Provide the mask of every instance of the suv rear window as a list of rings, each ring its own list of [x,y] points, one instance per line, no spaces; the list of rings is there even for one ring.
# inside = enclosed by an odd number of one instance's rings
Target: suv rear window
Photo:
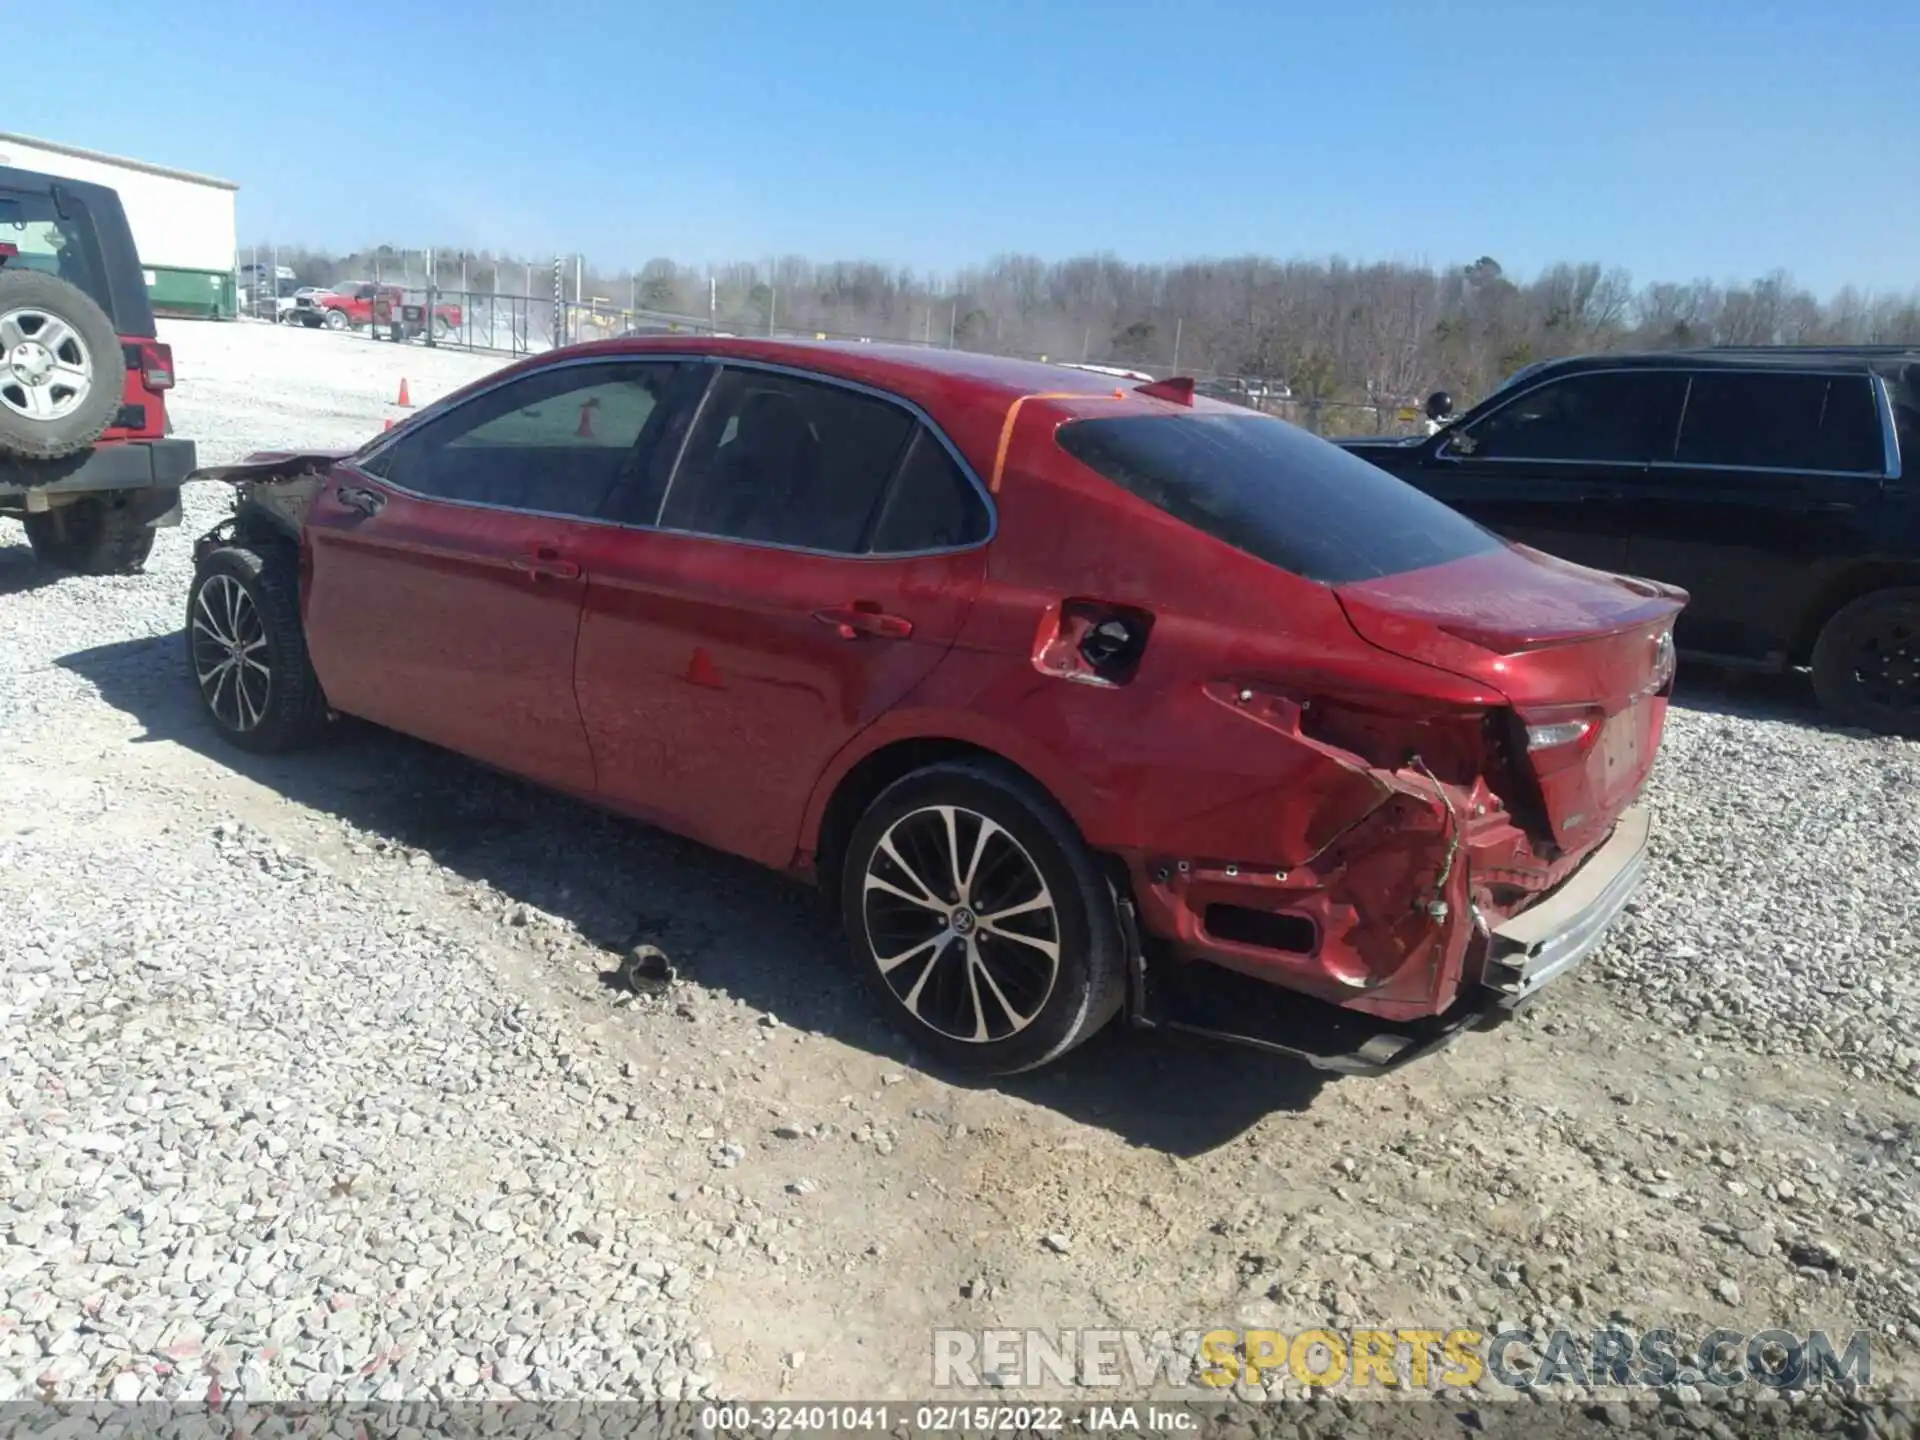
[[[1089,419],[1069,422],[1056,435],[1062,448],[1105,478],[1196,529],[1293,574],[1330,586],[1435,566],[1497,549],[1503,543],[1465,517],[1371,464],[1283,421],[1261,415],[1192,415]]]
[[[16,246],[18,253],[6,261],[8,268],[43,271],[78,287],[111,315],[112,305],[102,278],[98,253],[92,234],[78,214],[62,218],[50,194],[0,189],[0,243]]]

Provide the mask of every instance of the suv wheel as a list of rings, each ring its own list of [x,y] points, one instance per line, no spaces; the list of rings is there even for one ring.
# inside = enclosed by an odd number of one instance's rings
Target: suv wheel
[[[299,612],[297,558],[288,548],[273,546],[260,550],[234,545],[213,550],[198,564],[187,602],[188,661],[206,713],[224,738],[242,748],[261,753],[295,749],[316,739],[328,720],[328,708],[307,653]]]
[[[0,451],[34,460],[56,459],[86,450],[96,441],[117,413],[123,397],[126,365],[114,326],[100,306],[77,287],[46,273],[0,269]]]
[[[337,309],[328,309],[324,323],[327,329],[338,331],[347,329],[350,323],[349,318],[345,312]]]
[[[151,524],[125,503],[124,498],[112,494],[78,500],[40,513],[29,513],[22,517],[32,551],[41,562],[83,575],[123,575],[139,573],[151,553],[157,533]]]
[[[1023,778],[990,763],[960,762],[930,766],[892,784],[873,802],[854,830],[840,875],[843,920],[863,977],[880,1001],[917,1040],[956,1068],[983,1074],[1008,1074],[1041,1066],[1086,1040],[1117,1013],[1124,997],[1125,955],[1114,899],[1084,843],[1057,805]]]
[[[1920,586],[1879,591],[1856,599],[1838,611],[1822,630],[1812,657],[1812,682],[1822,707],[1834,720],[1890,734],[1920,736]]]

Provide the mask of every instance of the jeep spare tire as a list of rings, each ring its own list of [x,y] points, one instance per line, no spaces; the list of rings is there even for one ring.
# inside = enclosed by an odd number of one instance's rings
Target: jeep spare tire
[[[87,450],[108,426],[122,405],[126,365],[115,327],[100,306],[77,287],[46,273],[0,268],[0,452],[32,460],[52,460]]]

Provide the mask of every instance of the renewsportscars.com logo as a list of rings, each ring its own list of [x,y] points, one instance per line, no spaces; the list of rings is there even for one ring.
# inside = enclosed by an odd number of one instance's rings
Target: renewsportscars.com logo
[[[1207,1392],[1286,1381],[1321,1389],[1442,1391],[1490,1384],[1520,1390],[1567,1384],[1594,1390],[1688,1385],[1730,1388],[1748,1383],[1786,1390],[1871,1384],[1871,1342],[1867,1332],[1854,1332],[1837,1347],[1825,1332],[1715,1330],[1692,1340],[1672,1330],[1605,1327],[1591,1332],[1357,1327],[1351,1329],[1166,1331],[1001,1329],[934,1331],[931,1380],[935,1389],[1087,1387],[1149,1391],[1159,1387]]]

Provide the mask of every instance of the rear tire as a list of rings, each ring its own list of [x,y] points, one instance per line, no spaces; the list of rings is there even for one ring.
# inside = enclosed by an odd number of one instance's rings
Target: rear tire
[[[1126,954],[1113,894],[1068,816],[1031,781],[990,761],[935,764],[898,780],[875,799],[854,829],[841,870],[841,914],[862,979],[902,1028],[953,1068],[983,1075],[1005,1075],[1043,1066],[1088,1039],[1119,1012],[1125,996]]]
[[[78,574],[96,576],[137,574],[142,570],[157,538],[154,528],[118,494],[104,494],[22,517],[32,551],[43,563]]]
[[[188,598],[186,636],[188,665],[208,717],[224,739],[240,748],[261,753],[285,752],[314,742],[325,728],[330,713],[307,652],[300,616],[297,557],[290,547],[269,546],[259,550],[237,545],[212,550],[198,565]]]
[[[1812,681],[1820,706],[1834,722],[1894,735],[1920,737],[1920,587],[1903,587],[1869,593],[1842,607],[1824,626],[1812,654]]]

